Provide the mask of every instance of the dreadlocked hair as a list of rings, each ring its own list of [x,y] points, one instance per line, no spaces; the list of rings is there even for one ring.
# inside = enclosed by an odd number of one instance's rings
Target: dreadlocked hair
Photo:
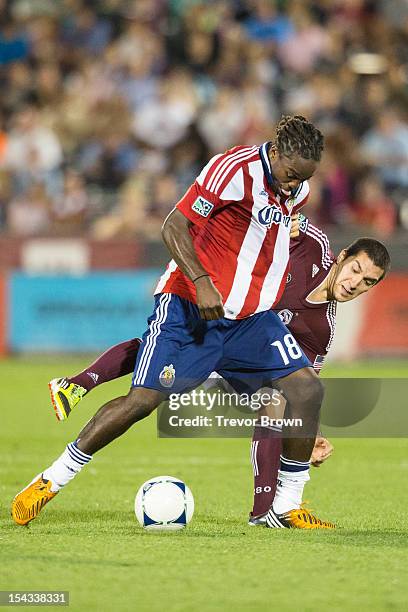
[[[284,155],[289,157],[296,153],[305,159],[312,159],[319,162],[324,145],[324,139],[322,134],[315,126],[302,116],[298,115],[293,116],[287,115],[282,117],[278,124],[276,131],[276,146],[280,155]]]

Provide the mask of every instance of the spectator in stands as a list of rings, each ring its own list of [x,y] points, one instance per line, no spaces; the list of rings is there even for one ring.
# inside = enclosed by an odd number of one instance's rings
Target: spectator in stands
[[[28,194],[36,193],[30,224],[33,233],[52,231],[57,230],[75,233],[97,232],[101,235],[138,235],[141,223],[150,237],[159,237],[158,224],[145,224],[148,208],[163,212],[171,205],[170,198],[161,198],[164,183],[176,201],[211,154],[236,144],[259,144],[268,139],[275,122],[283,112],[305,114],[322,128],[329,142],[308,210],[325,226],[367,223],[368,215],[383,233],[395,229],[406,215],[387,216],[380,191],[396,205],[408,198],[408,130],[405,109],[408,59],[404,15],[407,9],[401,0],[313,0],[262,0],[210,1],[124,0],[89,2],[82,0],[29,2],[0,0],[0,55],[2,94],[0,101],[0,199],[3,203],[0,224],[2,231],[20,232],[21,209],[30,217]],[[367,161],[377,179],[371,193],[366,176],[360,171]],[[156,193],[152,186],[159,172],[164,177]],[[367,214],[367,192],[375,200]],[[80,215],[69,213],[77,207]],[[372,213],[378,207],[379,217]]]
[[[352,208],[353,219],[362,229],[371,234],[376,234],[381,238],[388,238],[395,229],[397,217],[394,203],[386,194],[381,182],[375,173],[367,173],[366,176],[359,181],[357,189],[356,198]]]
[[[54,224],[54,228],[58,233],[71,234],[77,233],[85,229],[86,216],[89,211],[90,200],[84,184],[84,180],[79,173],[69,169],[65,172],[64,179],[63,191],[54,198],[52,212]]]
[[[396,108],[389,107],[380,110],[377,115],[374,127],[364,136],[362,144],[362,152],[369,165],[377,171],[385,187],[392,190],[395,189],[399,190],[408,189],[408,127],[402,120],[400,114]]]
[[[8,218],[7,216],[8,227],[11,233],[20,236],[33,236],[44,235],[52,228],[52,222],[51,202],[44,184],[31,182],[29,186],[19,195],[12,197],[8,205]]]
[[[38,108],[33,105],[26,105],[18,111],[14,117],[14,124],[9,134],[4,159],[4,166],[12,171],[16,192],[24,191],[34,182],[44,182],[49,194],[54,194],[58,190],[60,182],[60,168],[63,158],[61,146],[58,138],[52,130],[45,125]]]

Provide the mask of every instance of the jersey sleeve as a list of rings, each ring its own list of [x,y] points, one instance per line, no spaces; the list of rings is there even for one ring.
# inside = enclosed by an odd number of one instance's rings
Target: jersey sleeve
[[[230,203],[242,200],[244,196],[244,178],[242,161],[233,156],[230,151],[226,154],[218,155],[212,158],[175,207],[195,225],[203,226],[216,211]]]

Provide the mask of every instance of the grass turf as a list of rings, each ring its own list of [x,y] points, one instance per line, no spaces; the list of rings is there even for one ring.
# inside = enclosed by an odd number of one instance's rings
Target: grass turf
[[[173,440],[156,438],[154,418],[147,419],[96,456],[75,482],[50,503],[28,529],[15,526],[9,518],[9,503],[14,494],[57,456],[101,403],[126,391],[129,381],[118,381],[97,389],[83,401],[67,422],[57,423],[49,406],[46,383],[51,377],[76,371],[85,363],[79,359],[12,359],[0,362],[2,393],[0,445],[0,590],[69,590],[71,609],[80,611],[137,610],[146,611],[235,610],[291,610],[311,611],[323,606],[335,610],[405,610],[408,533],[407,503],[408,441],[404,439],[335,440],[336,453],[326,466],[314,471],[305,493],[320,517],[335,521],[342,527],[334,532],[269,530],[247,527],[246,517],[251,505],[252,480],[248,440]],[[186,480],[195,495],[196,511],[192,522],[184,532],[163,534],[144,532],[133,518],[133,495],[144,480],[158,474],[170,474]],[[365,364],[330,370],[330,374],[366,376],[408,375],[408,364],[387,364],[371,367]]]

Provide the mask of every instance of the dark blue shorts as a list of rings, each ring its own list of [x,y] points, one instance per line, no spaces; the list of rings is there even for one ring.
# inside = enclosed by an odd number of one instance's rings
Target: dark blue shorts
[[[239,392],[254,392],[274,379],[283,377],[297,370],[311,365],[294,338],[276,314],[270,310],[239,320],[220,319],[213,321],[202,321],[196,305],[174,294],[164,293],[155,296],[155,308],[148,320],[148,328],[143,336],[136,363],[131,386],[152,388],[167,394],[187,392],[195,388],[208,378],[211,372],[216,371]]]

